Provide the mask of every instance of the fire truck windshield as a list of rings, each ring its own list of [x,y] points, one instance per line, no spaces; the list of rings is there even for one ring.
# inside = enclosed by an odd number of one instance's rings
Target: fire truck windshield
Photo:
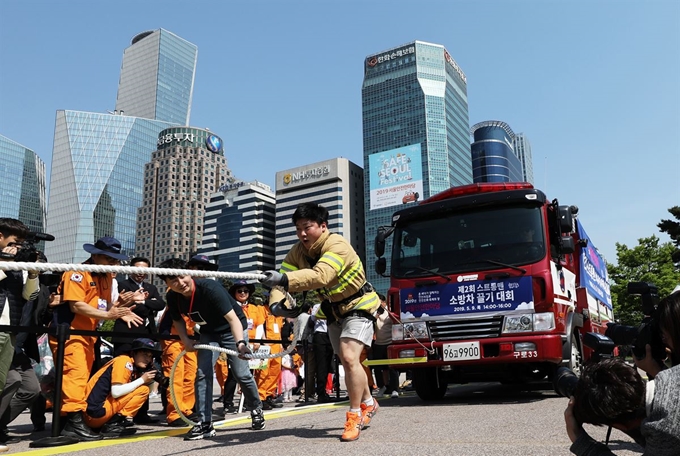
[[[394,235],[391,275],[398,278],[451,274],[501,268],[507,266],[523,272],[518,266],[534,263],[544,258],[547,254],[545,230],[540,206],[530,205],[488,206],[466,211],[452,210],[441,212],[424,212],[397,223]]]

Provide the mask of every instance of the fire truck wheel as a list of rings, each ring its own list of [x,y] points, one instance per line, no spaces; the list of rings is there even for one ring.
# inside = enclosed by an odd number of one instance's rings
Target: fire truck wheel
[[[413,385],[418,397],[425,401],[441,400],[446,394],[448,384],[447,381],[439,376],[439,370],[436,368],[421,368],[413,370]]]
[[[583,367],[582,362],[582,357],[575,335],[572,334],[571,341],[570,340],[571,349],[569,363],[568,367],[578,376],[580,376]]]

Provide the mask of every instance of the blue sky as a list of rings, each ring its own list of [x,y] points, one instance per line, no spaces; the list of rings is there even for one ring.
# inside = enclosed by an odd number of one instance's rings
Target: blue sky
[[[515,132],[524,132],[533,145],[535,185],[563,204],[580,206],[580,218],[592,240],[610,262],[616,262],[615,242],[636,246],[637,239],[655,234],[668,241],[655,225],[670,215],[666,209],[680,203],[680,3],[675,0],[625,1],[561,1],[534,0],[456,1],[451,0],[277,1],[57,1],[1,0],[0,5],[0,133],[36,151],[50,170],[55,114],[58,109],[105,112],[114,108],[123,50],[137,33],[162,27],[196,44],[199,50],[191,119],[192,126],[209,128],[223,138],[229,166],[237,177],[274,185],[274,172],[342,155],[362,166],[361,89],[364,57],[417,39],[444,45],[467,75],[470,124],[486,120],[505,120]]]

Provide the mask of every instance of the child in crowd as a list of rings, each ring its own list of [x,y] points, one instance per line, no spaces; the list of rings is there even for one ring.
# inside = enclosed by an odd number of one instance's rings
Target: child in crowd
[[[296,354],[292,356],[288,353],[282,359],[282,367],[280,379],[280,391],[283,391],[284,402],[292,402],[292,390],[297,387],[297,369],[293,360],[293,356],[300,356]]]

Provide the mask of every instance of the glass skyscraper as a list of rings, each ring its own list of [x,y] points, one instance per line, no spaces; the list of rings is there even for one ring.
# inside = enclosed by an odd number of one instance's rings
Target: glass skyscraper
[[[531,145],[529,141],[523,133],[517,133],[513,141],[514,150],[516,155],[520,161],[522,167],[523,181],[534,184],[533,163]]]
[[[197,46],[164,29],[144,32],[134,37],[131,44],[124,52],[115,110],[131,116],[160,120],[182,125],[189,125],[190,112],[197,59]]]
[[[500,121],[485,121],[474,125],[470,131],[475,141],[471,144],[471,153],[474,183],[495,182],[519,182],[523,181],[522,165],[513,148],[514,133],[507,123]]]
[[[57,238],[46,245],[46,255],[53,262],[81,262],[89,256],[82,248],[83,243],[91,243],[105,235],[115,236],[121,242],[123,251],[129,255],[135,254],[135,242],[137,210],[142,204],[144,180],[144,165],[151,160],[152,152],[157,151],[158,133],[169,127],[188,124],[197,54],[196,46],[163,29],[138,34],[124,53],[115,112],[107,114],[66,110],[57,112],[55,128],[47,224],[47,230]]]
[[[45,163],[30,149],[0,134],[0,177],[0,217],[6,217],[18,219],[28,226],[33,232],[45,232],[46,208],[46,176]]]
[[[379,226],[391,224],[391,214],[406,204],[411,204],[454,186],[472,183],[472,171],[470,158],[469,127],[466,76],[444,46],[420,41],[415,41],[367,57],[364,62],[364,79],[362,89],[362,114],[363,120],[366,262],[369,281],[381,292],[386,292],[389,285],[388,279],[378,276],[373,269],[375,235]],[[391,244],[388,239],[385,255],[389,264]]]
[[[52,163],[47,231],[57,239],[46,244],[46,254],[51,262],[82,262],[90,256],[82,248],[83,243],[91,243],[103,236],[113,236],[121,242],[123,252],[129,255],[134,254],[137,210],[142,204],[144,177],[144,164],[149,161],[157,143],[159,132],[172,125],[164,122],[127,116],[75,111],[57,111]]]

